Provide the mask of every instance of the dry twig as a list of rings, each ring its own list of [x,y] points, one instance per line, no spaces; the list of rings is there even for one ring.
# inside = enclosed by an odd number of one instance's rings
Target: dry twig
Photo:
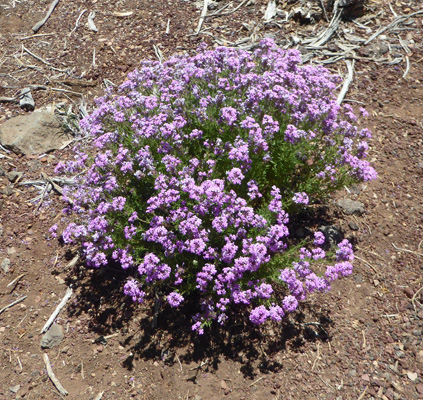
[[[24,273],[20,275],[8,284],[7,287],[8,287],[15,285],[24,275],[25,277],[25,273]]]
[[[423,256],[423,254],[421,253],[416,252],[411,250],[406,249],[397,247],[393,242],[392,245],[396,250],[406,252],[419,256]]]
[[[67,395],[68,393],[63,387],[59,381],[54,374],[51,367],[48,355],[45,352],[43,355],[43,359],[46,366],[48,376],[61,395]]]
[[[205,18],[207,13],[208,6],[209,0],[204,0],[203,10],[202,10],[197,28],[196,33],[196,35],[198,35],[200,31]]]
[[[386,31],[392,29],[397,25],[404,22],[410,18],[417,15],[422,14],[423,14],[423,10],[419,10],[419,11],[406,15],[405,15],[395,18],[395,20],[386,26],[380,29],[376,32],[368,39],[364,42],[364,46],[368,44],[375,39],[380,35]]]
[[[46,22],[59,2],[59,0],[54,0],[49,9],[45,17],[40,21],[35,24],[32,28],[33,32],[36,33]]]
[[[346,63],[348,71],[348,75],[344,81],[342,89],[337,99],[338,104],[341,104],[344,99],[346,94],[348,91],[349,87],[353,80],[353,76],[354,70],[355,60],[351,61],[346,59]]]
[[[47,61],[43,59],[37,55],[33,53],[28,49],[24,46],[22,46],[24,51],[39,61],[50,67],[52,69],[59,72],[67,73],[69,71],[67,70],[63,70],[55,67]],[[30,85],[28,86],[32,86],[34,85]]]
[[[63,298],[44,326],[40,332],[41,334],[47,331],[66,303],[72,295],[73,291],[71,287],[68,287],[64,297]]]
[[[27,298],[26,294],[25,296],[24,296],[17,300],[7,305],[1,309],[0,308],[0,313],[1,315],[4,311],[21,302]]]
[[[101,400],[102,397],[104,393],[104,391],[101,392],[97,394],[99,395],[96,396],[94,400]]]

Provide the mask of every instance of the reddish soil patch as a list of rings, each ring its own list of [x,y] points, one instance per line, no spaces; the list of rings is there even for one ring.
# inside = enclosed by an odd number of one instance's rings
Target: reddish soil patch
[[[65,269],[77,251],[49,238],[48,230],[53,223],[63,224],[63,202],[52,191],[40,207],[27,202],[39,193],[35,188],[12,185],[6,175],[0,176],[0,263],[7,257],[11,262],[7,274],[0,268],[0,309],[25,295],[27,299],[0,314],[0,399],[52,399],[60,397],[46,375],[43,353],[48,353],[55,374],[73,399],[94,398],[104,390],[102,399],[337,399],[423,399],[423,309],[422,305],[423,229],[423,135],[422,42],[423,14],[419,14],[399,31],[388,33],[381,41],[389,44],[390,57],[402,51],[397,35],[408,42],[410,69],[404,80],[405,63],[391,65],[357,57],[354,80],[346,99],[362,103],[371,114],[366,124],[374,133],[370,158],[379,173],[378,181],[336,193],[328,209],[328,216],[355,244],[357,257],[353,276],[335,284],[330,294],[314,297],[282,327],[256,331],[235,321],[224,331],[212,331],[201,339],[191,334],[183,318],[164,312],[159,316],[157,329],[152,329],[153,310],[151,305],[135,306],[122,299],[120,275],[112,269],[92,272],[81,265]],[[258,39],[271,34],[281,43],[296,32],[314,33],[327,24],[324,20],[309,25],[291,20],[287,23],[264,24],[262,18],[268,1],[253,0],[228,15],[204,21],[205,34],[193,36],[201,11],[191,0],[109,2],[104,0],[60,2],[37,37],[27,38],[33,25],[45,15],[51,1],[8,1],[0,6],[0,97],[13,97],[24,85],[40,85],[33,92],[37,107],[54,102],[78,103],[82,93],[90,110],[94,96],[101,94],[108,83],[119,84],[141,59],[155,57],[153,44],[160,48],[164,57],[180,51],[194,51],[199,42],[216,40],[229,45],[247,36]],[[70,147],[41,157],[25,157],[9,154],[0,163],[5,172],[22,171],[25,179],[39,179],[42,172],[51,176],[56,162],[73,157]],[[367,39],[370,35],[363,24],[375,31],[394,19],[387,1],[370,1],[361,20],[343,22],[343,26]],[[40,349],[40,331],[71,283],[76,293],[56,320],[64,328],[65,338],[59,346],[49,350]],[[334,200],[345,197],[364,202],[366,214],[358,218],[342,215]],[[393,10],[400,15],[419,11],[420,2],[409,0],[392,4]],[[0,122],[23,112],[15,103],[0,103]],[[99,32],[90,31],[85,24],[90,11],[96,11],[95,23]],[[295,6],[295,1],[284,1],[278,7],[288,10]],[[38,60],[24,51],[22,45],[45,61]],[[328,65],[335,70],[344,68],[344,62]],[[77,18],[85,8],[79,27],[74,31]],[[229,2],[216,2],[216,11]],[[134,11],[126,18],[115,13]],[[16,284],[6,286],[22,274]]]

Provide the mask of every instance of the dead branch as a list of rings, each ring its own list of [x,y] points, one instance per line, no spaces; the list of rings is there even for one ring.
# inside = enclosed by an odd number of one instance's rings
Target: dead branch
[[[344,81],[344,83],[341,91],[337,99],[338,104],[341,104],[344,99],[346,94],[348,91],[349,87],[353,80],[353,74],[354,70],[355,60],[351,61],[346,59],[346,63],[348,71],[348,75]]]
[[[7,305],[1,309],[0,308],[0,313],[1,315],[4,311],[21,302],[27,298],[26,294],[25,296],[24,296],[17,300]]]
[[[69,38],[72,34],[72,33],[76,31],[79,26],[79,24],[80,20],[83,15],[87,10],[88,9],[84,9],[80,14],[77,19],[75,25],[74,29],[68,34]]]
[[[94,400],[101,400],[104,393],[104,391],[103,391],[99,393],[98,394],[95,398]]]
[[[209,0],[204,0],[203,10],[202,10],[199,21],[196,32],[196,35],[198,35],[200,31],[205,17],[206,17],[208,6]]]
[[[17,284],[18,281],[24,276],[25,276],[25,273],[20,275],[8,284],[7,287],[10,287]]]
[[[78,255],[77,255],[65,266],[64,271],[66,271],[75,266],[79,260],[80,256]]]
[[[30,55],[35,58],[39,61],[50,67],[52,69],[59,72],[67,73],[69,71],[67,70],[63,70],[55,67],[51,64],[40,57],[33,53],[24,46],[23,45],[23,50]]]
[[[392,22],[386,26],[380,29],[376,32],[368,39],[364,42],[364,46],[368,44],[380,35],[386,31],[392,29],[397,25],[404,22],[410,18],[417,15],[422,14],[423,14],[423,10],[419,10],[419,11],[406,15],[401,16],[397,18]]]
[[[48,376],[54,385],[57,389],[62,395],[66,396],[68,393],[63,387],[59,381],[54,374],[51,367],[48,355],[45,352],[43,355],[43,359],[46,366]]]
[[[217,12],[206,17],[209,18],[209,17],[224,16],[229,15],[235,12],[246,3],[250,0],[244,0],[236,7],[232,10],[224,13],[221,13],[222,10],[227,7],[222,7],[222,9],[221,9]],[[228,6],[230,4],[229,2]]]
[[[0,103],[5,103],[10,102],[15,103],[19,103],[19,99],[16,97],[11,98],[9,97],[0,97]]]
[[[326,30],[320,35],[316,38],[311,41],[306,47],[317,48],[327,43],[338,28],[341,20],[342,10],[338,8],[339,0],[335,0],[334,9],[332,18],[330,23]]]
[[[59,2],[59,0],[54,0],[49,9],[45,17],[40,21],[35,24],[32,28],[33,32],[36,33],[46,22]]]
[[[72,295],[73,291],[71,287],[68,287],[64,297],[63,298],[44,326],[40,332],[41,334],[47,331],[66,303]]]

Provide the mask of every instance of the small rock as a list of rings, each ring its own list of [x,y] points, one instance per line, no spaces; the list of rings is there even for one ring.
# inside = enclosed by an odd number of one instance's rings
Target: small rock
[[[5,327],[0,327],[0,333],[4,333],[6,329]]]
[[[414,383],[416,383],[418,379],[418,374],[414,372],[409,372],[411,371],[407,372],[407,377]]]
[[[7,248],[7,253],[8,255],[12,255],[16,253],[17,251],[18,250],[14,247],[9,247],[11,248]]]
[[[343,233],[340,229],[333,225],[329,225],[327,226],[323,226],[319,228],[319,232],[320,231],[325,235],[326,241],[328,241],[331,245],[335,245],[342,241],[344,237]]]
[[[362,202],[356,201],[349,199],[339,199],[336,204],[348,215],[361,215],[365,212],[364,205]]]
[[[221,384],[220,385],[221,389],[225,391],[226,393],[229,389],[225,381],[226,380],[221,380]]]
[[[12,195],[13,193],[13,191],[11,187],[9,186],[5,187],[0,189],[0,193],[5,195],[8,196]]]
[[[416,336],[422,336],[422,332],[423,333],[422,329],[414,329],[412,332],[413,335]]]
[[[416,361],[421,364],[423,364],[423,350],[420,350],[416,355]]]
[[[423,384],[417,384],[416,386],[416,390],[421,394],[423,394]]]
[[[199,395],[195,395],[194,398],[194,400],[202,400],[202,397]]]
[[[14,171],[10,171],[12,172],[7,173],[7,177],[9,180],[9,181],[13,183],[23,175],[23,172]]]
[[[404,352],[402,351],[396,351],[396,356],[399,358],[405,358],[406,356]]]
[[[406,287],[405,289],[404,287],[404,292],[408,298],[411,298],[409,299],[413,298],[414,294],[412,289],[410,287]]]
[[[7,273],[9,271],[10,267],[10,259],[6,258],[4,258],[2,262],[1,267],[4,273]]]
[[[358,225],[354,222],[352,221],[348,224],[350,228],[350,229],[354,231],[358,231],[359,229]]]
[[[41,348],[51,348],[60,344],[64,337],[63,331],[61,326],[55,323],[50,327],[50,328],[43,336],[41,340]]]
[[[19,390],[21,386],[19,385],[15,385],[17,386],[10,387],[9,390],[13,393],[17,393]]]
[[[361,377],[362,380],[366,382],[370,382],[370,378],[368,374],[363,374]]]

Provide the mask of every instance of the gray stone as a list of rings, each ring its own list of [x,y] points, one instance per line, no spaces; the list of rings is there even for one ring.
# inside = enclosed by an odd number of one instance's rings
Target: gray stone
[[[9,181],[13,183],[23,175],[23,172],[14,171],[10,171],[12,172],[7,173],[7,177],[9,180]]]
[[[362,215],[365,211],[364,204],[358,201],[354,201],[350,199],[339,199],[336,204],[348,215]]]
[[[333,225],[327,225],[329,226],[324,226],[319,228],[319,230],[323,233],[325,237],[327,242],[332,245],[336,245],[344,239],[344,235],[340,229]]]
[[[27,154],[31,155],[45,153],[61,147],[68,141],[59,122],[51,112],[42,111],[38,111],[28,115],[13,117],[0,126],[0,144],[18,154]]]
[[[9,390],[13,393],[17,393],[21,387],[20,385],[15,385],[17,386],[10,387]]]
[[[43,336],[41,340],[41,348],[45,349],[46,348],[51,348],[60,344],[64,337],[63,331],[61,326],[55,323],[50,327],[50,328]]]
[[[349,225],[350,229],[354,231],[358,231],[359,229],[358,225],[355,222],[351,221],[350,221],[348,225]]]
[[[4,273],[7,273],[9,271],[10,267],[10,259],[6,258],[4,258],[1,264],[1,267]]]

